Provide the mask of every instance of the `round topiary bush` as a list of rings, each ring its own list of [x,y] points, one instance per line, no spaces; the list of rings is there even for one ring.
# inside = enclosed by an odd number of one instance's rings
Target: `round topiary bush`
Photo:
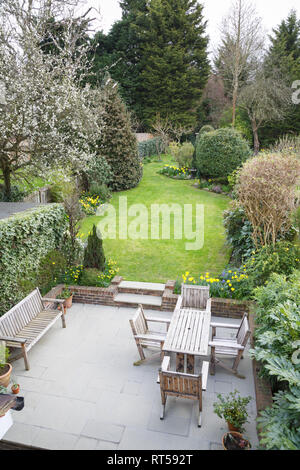
[[[209,125],[204,125],[200,130],[198,135],[200,136],[205,133],[214,131],[215,130],[213,126]]]
[[[196,144],[196,155],[195,164],[200,176],[207,177],[221,177],[229,175],[251,156],[251,151],[247,142],[243,139],[238,131],[230,128],[223,128],[211,132],[207,132],[201,135]]]

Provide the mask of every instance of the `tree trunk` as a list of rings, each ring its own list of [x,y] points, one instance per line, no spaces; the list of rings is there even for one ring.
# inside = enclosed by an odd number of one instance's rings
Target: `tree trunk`
[[[233,99],[232,116],[232,127],[235,127],[236,117],[236,112],[237,96],[238,94],[237,87],[236,87],[233,92]]]
[[[3,171],[4,189],[4,195],[6,200],[9,201],[11,197],[11,171],[9,167],[5,167],[2,171]]]
[[[253,135],[254,149],[254,153],[256,156],[259,152],[260,148],[260,144],[258,134],[258,130],[255,118],[253,121],[252,119],[252,127]]]

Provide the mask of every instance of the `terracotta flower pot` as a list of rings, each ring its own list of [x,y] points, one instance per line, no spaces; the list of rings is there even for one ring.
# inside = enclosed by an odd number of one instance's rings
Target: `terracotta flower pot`
[[[20,391],[20,385],[18,384],[16,384],[12,386],[11,389],[12,393],[14,394],[18,394]]]
[[[234,435],[233,436],[244,440],[247,445],[244,449],[245,450],[249,450],[251,449],[251,445],[250,442],[246,439],[244,439],[242,434],[241,433],[232,431],[233,432],[227,433],[225,433],[222,438],[223,449],[225,450],[229,450],[226,446],[226,438],[228,434]],[[235,449],[238,450],[243,450],[241,449]]]
[[[238,428],[237,428],[229,422],[227,422],[228,428],[230,432],[235,432],[239,433],[240,429]]]
[[[72,303],[73,293],[70,297],[65,300],[64,305],[65,308],[70,308],[72,307]]]
[[[4,365],[0,372],[0,385],[6,388],[8,387],[10,381],[10,377],[12,372],[12,366],[8,363]]]

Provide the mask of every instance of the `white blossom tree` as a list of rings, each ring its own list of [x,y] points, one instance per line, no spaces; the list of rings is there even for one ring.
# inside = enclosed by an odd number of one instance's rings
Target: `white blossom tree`
[[[75,170],[85,167],[92,156],[91,149],[101,133],[101,110],[98,106],[100,99],[93,99],[100,91],[81,86],[87,72],[87,41],[79,41],[84,32],[78,25],[83,19],[88,24],[85,15],[76,18],[74,11],[78,0],[63,1],[55,0],[1,0],[0,5],[0,81],[3,93],[0,103],[0,169],[3,175],[5,191],[9,198],[11,190],[11,177],[15,174],[22,177],[22,170],[29,165],[40,170],[46,167],[54,167],[60,165],[70,165]],[[54,21],[62,22],[60,42],[52,35],[49,26]],[[45,44],[45,37],[55,44],[56,52],[45,54],[40,46]]]

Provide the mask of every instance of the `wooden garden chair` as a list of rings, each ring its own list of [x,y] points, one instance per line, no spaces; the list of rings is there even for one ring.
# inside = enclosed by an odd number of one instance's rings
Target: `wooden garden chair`
[[[170,371],[170,356],[165,356],[163,360],[162,365],[159,371],[160,379],[160,385],[162,404],[162,409],[160,419],[163,420],[165,415],[165,409],[167,396],[179,397],[198,401],[199,405],[199,410],[198,427],[201,427],[202,423],[202,391],[205,391],[207,387],[208,374],[209,368],[209,362],[203,360],[202,367],[202,371],[200,375],[194,375]]]
[[[153,348],[159,348],[160,352],[159,353],[162,361],[163,355],[162,348],[166,337],[166,333],[158,332],[154,331],[149,328],[148,322],[161,323],[166,324],[166,328],[168,332],[170,321],[170,319],[146,316],[143,309],[142,305],[139,306],[133,318],[129,320],[133,334],[141,360],[134,363],[134,365],[139,365],[144,362],[157,356],[157,354],[155,354],[150,357],[146,358],[143,349],[148,347]]]
[[[228,370],[240,378],[246,378],[237,372],[238,365],[243,356],[244,351],[251,334],[247,314],[244,314],[240,325],[236,325],[219,323],[211,323],[212,329],[212,341],[208,344],[211,348],[211,354],[210,367],[211,375],[215,375],[215,367],[217,363],[222,367]],[[237,330],[235,338],[224,338],[215,336],[217,328],[225,328]],[[234,360],[232,368],[229,367],[216,357],[218,355],[234,357]]]
[[[209,297],[209,286],[204,286],[190,285],[182,284],[181,290],[181,294],[178,299],[175,310],[182,309],[188,309],[199,310],[201,311],[206,310]]]

